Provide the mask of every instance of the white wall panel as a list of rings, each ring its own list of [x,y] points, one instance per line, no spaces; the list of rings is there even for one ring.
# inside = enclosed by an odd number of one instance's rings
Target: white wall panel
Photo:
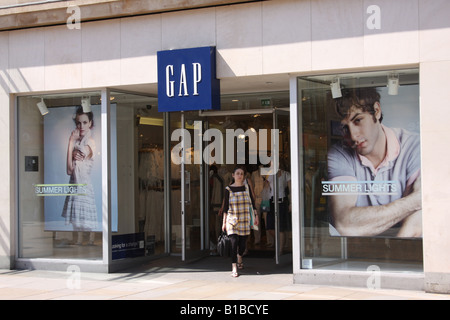
[[[162,16],[162,49],[165,50],[187,48],[209,46],[215,45],[216,30],[215,25],[215,8],[209,8],[205,9],[200,9],[187,12],[185,11],[169,13]]]
[[[450,1],[446,0],[419,0],[419,11],[420,15],[419,19],[420,37],[420,60],[424,62],[429,61],[450,60],[450,18]]]
[[[120,42],[120,20],[107,20],[105,21],[93,22],[82,24],[82,76],[82,87],[112,86],[120,84],[120,51],[121,47]]]
[[[263,8],[262,25],[263,31],[263,74],[277,73],[295,72],[311,70],[311,26],[310,5],[310,1],[299,1],[289,0],[280,2],[274,1],[263,2]]]
[[[9,258],[12,254],[11,248],[15,247],[13,240],[9,243],[4,239],[14,239],[15,233],[11,223],[14,219],[10,212],[11,204],[10,194],[11,188],[15,185],[10,183],[11,171],[12,170],[11,163],[12,156],[10,154],[11,148],[14,144],[14,139],[11,138],[11,128],[10,124],[11,120],[9,92],[9,77],[6,71],[8,67],[9,53],[8,51],[9,33],[0,33],[0,104],[2,107],[2,111],[0,114],[0,151],[4,155],[0,160],[0,177],[2,182],[0,185],[0,240],[3,243],[0,246],[0,268],[9,268],[10,264]]]
[[[450,167],[448,163],[450,151],[447,147],[450,143],[450,128],[448,124],[449,111],[446,101],[450,101],[450,92],[447,88],[450,71],[450,61],[422,63],[420,67],[421,71],[421,135],[422,157],[422,185],[424,240],[424,260],[426,272],[445,272],[450,273],[450,234],[447,229],[450,224],[450,216],[447,211],[450,206],[450,189],[448,185],[450,174]]]
[[[419,15],[418,0],[401,0],[397,1],[381,0],[364,0],[364,11],[364,64],[367,66],[392,65],[400,64],[417,63],[419,59],[419,42],[418,21]],[[372,27],[372,18],[376,18],[379,11],[379,29]],[[372,6],[376,6],[378,11],[366,11]],[[370,27],[367,26],[368,22]]]
[[[70,29],[65,26],[44,28],[45,34],[44,48],[45,54],[45,69],[44,73],[45,79],[45,89],[50,90],[80,88],[82,84],[82,68],[81,61],[82,57],[81,34],[81,30],[77,29]]]
[[[330,0],[323,0],[319,1],[311,1],[312,33],[312,70],[334,69],[338,69],[360,67],[364,66],[364,30],[363,7],[362,0],[342,0],[338,1]]]
[[[217,8],[216,18],[217,34],[218,63],[217,77],[221,77],[244,76],[262,74],[262,4],[256,4],[221,7]]]
[[[44,37],[44,28],[38,29],[29,29],[21,30],[10,33],[9,46],[9,69],[11,92],[28,92],[44,90],[45,89],[44,62],[44,48],[45,44]]]
[[[130,84],[148,83],[157,82],[157,51],[161,50],[161,15],[146,16],[122,19],[120,31],[121,59],[120,71],[121,75],[121,84],[125,85]]]

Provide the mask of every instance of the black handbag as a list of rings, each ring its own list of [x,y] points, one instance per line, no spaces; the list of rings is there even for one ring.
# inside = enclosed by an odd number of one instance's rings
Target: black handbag
[[[221,232],[218,238],[217,247],[218,254],[223,257],[230,257],[231,253],[231,242],[229,236],[225,233],[227,232]]]

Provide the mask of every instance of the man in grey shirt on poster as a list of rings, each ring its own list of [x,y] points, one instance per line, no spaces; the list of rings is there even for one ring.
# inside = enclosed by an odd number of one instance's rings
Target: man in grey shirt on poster
[[[331,230],[335,230],[340,236],[371,236],[422,237],[420,174],[420,142],[419,135],[402,129],[388,128],[381,123],[383,118],[380,101],[380,96],[375,88],[359,88],[355,89],[343,90],[341,98],[336,99],[336,109],[342,118],[341,123],[344,137],[343,144],[334,144],[328,154],[328,173],[329,183],[327,189],[330,200],[330,206]],[[351,188],[339,188],[339,184],[348,184]]]

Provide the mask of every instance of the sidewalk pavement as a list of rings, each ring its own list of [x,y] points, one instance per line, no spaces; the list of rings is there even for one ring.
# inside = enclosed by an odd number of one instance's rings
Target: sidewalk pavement
[[[292,263],[276,266],[273,259],[248,257],[244,259],[245,267],[238,278],[231,278],[231,265],[228,258],[210,256],[193,262],[181,262],[179,257],[169,257],[149,262],[145,265],[117,273],[106,274],[100,273],[80,273],[33,270],[0,270],[0,300],[196,300],[345,300],[450,300],[450,295],[428,293],[420,291],[356,288],[313,285],[293,284]]]

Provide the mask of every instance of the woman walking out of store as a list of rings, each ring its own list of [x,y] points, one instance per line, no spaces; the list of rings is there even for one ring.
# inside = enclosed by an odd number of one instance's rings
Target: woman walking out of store
[[[225,188],[223,215],[223,221],[222,230],[227,232],[231,240],[232,275],[234,278],[239,276],[238,270],[244,268],[242,257],[246,248],[247,238],[251,230],[251,208],[256,211],[255,202],[253,198],[251,190],[246,189],[250,188],[245,179],[246,170],[244,166],[239,166],[234,169],[232,176],[235,182]],[[256,213],[255,218],[254,225],[257,226],[259,222]]]

